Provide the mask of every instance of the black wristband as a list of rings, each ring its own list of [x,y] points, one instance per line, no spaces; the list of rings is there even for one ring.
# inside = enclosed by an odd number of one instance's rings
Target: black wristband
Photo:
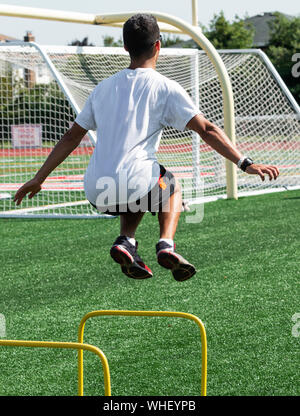
[[[254,163],[252,159],[248,158],[245,158],[241,165],[241,171],[242,169],[245,173],[247,167],[253,164]]]

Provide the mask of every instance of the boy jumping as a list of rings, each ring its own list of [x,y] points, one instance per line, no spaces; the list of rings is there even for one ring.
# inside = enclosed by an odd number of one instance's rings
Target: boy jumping
[[[152,278],[152,273],[139,256],[135,239],[135,232],[146,211],[157,213],[160,230],[160,238],[156,246],[157,261],[163,267],[171,270],[176,281],[185,281],[195,274],[196,268],[175,251],[174,238],[182,206],[181,189],[173,174],[158,163],[155,154],[158,148],[163,128],[169,126],[182,131],[187,128],[199,134],[204,141],[220,154],[234,163],[246,173],[259,175],[263,181],[266,173],[272,181],[280,174],[276,166],[257,164],[239,152],[222,130],[207,120],[182,87],[155,71],[161,45],[159,28],[156,19],[152,15],[140,14],[133,16],[124,23],[123,30],[124,46],[131,59],[130,66],[99,83],[89,96],[83,110],[77,117],[71,129],[67,131],[54,148],[41,168],[34,177],[17,191],[14,200],[18,206],[27,193],[30,199],[41,190],[41,186],[47,177],[78,145],[88,130],[97,130],[97,142],[84,177],[84,187],[87,198],[93,206],[101,212],[120,216],[120,235],[113,244],[110,253],[115,262],[119,263],[123,272],[129,277],[136,279]]]

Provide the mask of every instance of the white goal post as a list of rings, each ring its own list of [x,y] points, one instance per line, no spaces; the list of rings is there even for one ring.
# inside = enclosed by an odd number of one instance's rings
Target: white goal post
[[[187,131],[181,133],[172,129],[165,129],[157,155],[160,162],[166,165],[182,181],[184,198],[191,202],[212,200],[227,197],[236,197],[236,189],[240,195],[299,188],[300,184],[300,125],[299,107],[264,53],[258,50],[218,51],[216,60],[206,51],[167,48],[161,50],[157,70],[182,85],[209,119],[224,129],[242,151],[260,162],[279,164],[281,174],[275,184],[260,183],[257,179],[236,171],[232,163],[225,164],[224,159],[206,145],[194,133]],[[90,132],[81,145],[45,182],[43,190],[32,200],[25,199],[21,208],[16,208],[12,201],[12,196],[19,185],[32,176],[63,133],[71,124],[83,105],[88,95],[98,82],[129,65],[129,57],[123,48],[40,46],[34,43],[22,42],[17,44],[9,43],[0,45],[0,157],[2,168],[0,174],[0,216],[54,216],[95,218],[97,214],[86,201],[83,190],[83,176],[96,139],[94,132]],[[96,21],[120,22],[136,12],[106,18],[96,16]],[[190,35],[195,30],[194,37],[203,42],[201,31],[184,22],[177,27],[187,26]],[[169,17],[164,20],[175,25],[174,21]],[[235,119],[233,113],[233,97],[235,102]],[[0,14],[4,14],[2,5],[0,5]]]

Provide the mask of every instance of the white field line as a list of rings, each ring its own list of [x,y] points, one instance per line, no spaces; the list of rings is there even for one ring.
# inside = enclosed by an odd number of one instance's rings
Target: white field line
[[[7,215],[8,214],[24,214],[30,212],[35,212],[42,211],[50,209],[55,209],[73,206],[85,205],[89,204],[89,201],[85,200],[81,200],[83,201],[66,202],[68,203],[55,204],[47,205],[37,207],[23,208],[25,209],[10,210],[1,212],[1,214]]]

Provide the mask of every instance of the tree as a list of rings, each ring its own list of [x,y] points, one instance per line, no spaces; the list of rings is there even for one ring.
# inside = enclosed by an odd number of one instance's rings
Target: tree
[[[0,122],[0,140],[11,140],[11,126],[15,124],[43,124],[43,137],[49,139],[58,140],[69,127],[70,112],[72,111],[67,100],[55,81],[48,84],[37,84],[32,88],[27,88],[21,81],[12,79],[0,78],[0,84],[6,82],[7,88],[12,89],[13,94],[8,94],[0,108],[2,116]],[[69,107],[69,111],[61,111],[59,109]]]
[[[24,79],[17,77],[13,70],[11,66],[8,66],[7,71],[5,75],[0,77],[0,91],[1,95],[0,112],[1,115],[0,120],[0,140],[10,140],[11,136],[10,126],[14,123],[14,119],[17,113],[18,116],[18,108],[16,113],[14,110],[14,101],[24,89],[25,87]]]
[[[165,48],[172,46],[178,45],[178,47],[185,47],[185,46],[182,39],[178,36],[164,35],[166,34],[162,35],[161,45],[164,49]]]
[[[300,51],[300,17],[295,17],[290,19],[280,13],[275,13],[275,19],[270,24],[270,40],[269,45],[266,50],[266,53],[290,90],[297,101],[300,105],[300,85],[299,78],[293,77],[292,70],[293,63],[292,59],[293,55]]]
[[[88,41],[88,37],[84,37],[82,41],[78,40],[79,39],[74,40],[70,43],[67,45],[72,46],[95,46],[93,43],[89,43]]]
[[[184,47],[186,46],[182,43],[183,41],[179,36],[163,35],[162,34],[161,46],[164,47],[169,47],[173,45],[180,45],[180,47]],[[117,40],[112,36],[107,35],[102,37],[104,46],[107,47],[122,47],[123,45],[123,41],[121,37]]]
[[[225,18],[223,10],[219,14],[215,14],[213,18],[210,22],[208,30],[204,25],[202,28],[204,34],[212,43],[216,49],[242,49],[251,48],[253,43],[254,33],[254,29],[251,25],[247,24],[240,18],[236,14],[234,21],[231,23]]]
[[[104,46],[107,47],[119,47],[123,46],[123,42],[121,37],[117,40],[115,40],[113,36],[105,35],[107,36],[102,36]]]

